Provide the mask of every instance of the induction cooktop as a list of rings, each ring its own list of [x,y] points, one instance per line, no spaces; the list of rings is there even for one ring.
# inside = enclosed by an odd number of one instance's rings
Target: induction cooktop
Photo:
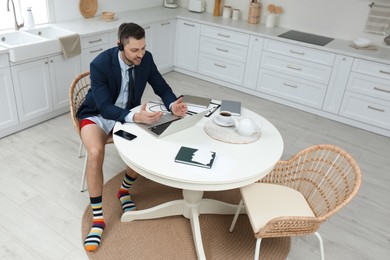
[[[307,33],[298,31],[291,30],[277,36],[280,37],[293,40],[294,40],[311,44],[320,45],[318,46],[323,46],[327,44],[333,40],[333,38],[330,38],[318,35],[312,34]]]

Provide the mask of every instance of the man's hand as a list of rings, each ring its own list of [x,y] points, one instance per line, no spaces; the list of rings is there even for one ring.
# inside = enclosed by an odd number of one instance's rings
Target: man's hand
[[[171,110],[173,114],[177,116],[181,116],[181,117],[186,115],[187,111],[187,106],[186,104],[182,102],[183,98],[184,97],[179,97],[172,105]]]
[[[134,114],[133,119],[134,122],[139,123],[149,124],[149,125],[157,122],[160,120],[164,113],[159,111],[160,112],[150,112],[146,110],[146,103],[145,103],[141,105],[140,112]]]

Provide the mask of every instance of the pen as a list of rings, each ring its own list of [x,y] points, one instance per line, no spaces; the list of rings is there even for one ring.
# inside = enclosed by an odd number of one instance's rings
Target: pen
[[[187,114],[189,115],[193,115],[198,113],[191,111],[190,111],[188,109]]]

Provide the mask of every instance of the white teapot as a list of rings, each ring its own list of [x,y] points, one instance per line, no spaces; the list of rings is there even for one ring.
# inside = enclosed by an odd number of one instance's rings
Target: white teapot
[[[235,122],[235,127],[238,133],[242,136],[250,136],[260,131],[260,129],[255,123],[252,119],[246,117],[243,117],[239,118],[234,118]]]

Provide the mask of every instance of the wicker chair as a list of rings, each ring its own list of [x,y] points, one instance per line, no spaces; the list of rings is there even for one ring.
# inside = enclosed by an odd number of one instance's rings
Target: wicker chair
[[[83,73],[82,73],[75,78],[71,84],[69,94],[70,108],[71,118],[77,133],[80,137],[80,120],[75,116],[80,106],[83,102],[88,91],[90,87],[90,72],[88,71]],[[85,159],[82,176],[81,186],[80,190],[82,192],[86,190],[85,186],[86,170],[88,154],[86,154]],[[81,140],[80,143],[78,157],[82,157],[83,144]],[[107,143],[112,143],[113,140],[111,136],[107,141]]]
[[[320,246],[321,259],[325,258],[322,238],[317,231],[321,224],[347,204],[356,195],[361,183],[361,171],[354,159],[345,151],[333,145],[317,145],[303,150],[286,161],[279,161],[271,172],[261,180],[248,186],[241,188],[242,199],[235,215],[229,231],[232,232],[241,208],[245,204],[247,214],[256,238],[255,259],[259,259],[261,242],[262,238],[280,237],[315,234],[319,240]]]

